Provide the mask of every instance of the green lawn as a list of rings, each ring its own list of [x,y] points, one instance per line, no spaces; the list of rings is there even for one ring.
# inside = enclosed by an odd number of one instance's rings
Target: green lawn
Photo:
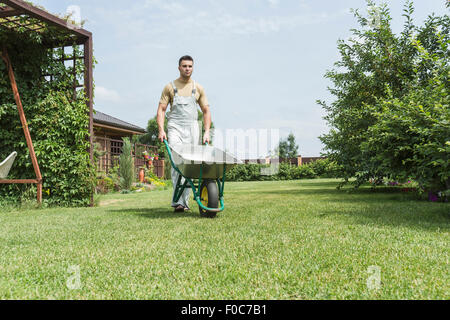
[[[170,190],[136,194],[103,196],[99,207],[72,209],[58,208],[22,211],[1,209],[0,218],[0,299],[449,299],[449,204],[418,201],[406,194],[378,191],[373,193],[369,188],[336,190],[338,180],[304,180],[283,182],[229,183],[225,185],[225,211],[215,219],[201,219],[196,205],[190,213],[176,215],[168,206],[171,194]],[[79,268],[80,289],[68,289],[67,284],[77,284],[77,277],[70,266]],[[379,271],[379,283],[375,271]]]

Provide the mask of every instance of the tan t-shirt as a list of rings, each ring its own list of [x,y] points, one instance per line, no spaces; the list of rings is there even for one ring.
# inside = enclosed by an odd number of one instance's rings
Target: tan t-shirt
[[[175,85],[178,90],[178,95],[181,96],[187,97],[192,95],[193,85],[193,81],[191,78],[188,83],[180,79],[174,81]],[[172,104],[174,95],[174,90],[171,82],[165,86],[161,96],[160,103],[161,104],[167,105]],[[204,107],[209,105],[203,86],[196,82],[196,98],[197,102],[200,106]]]

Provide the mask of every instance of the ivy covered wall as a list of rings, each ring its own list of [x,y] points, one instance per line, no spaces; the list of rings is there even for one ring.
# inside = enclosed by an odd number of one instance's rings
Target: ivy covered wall
[[[11,60],[37,158],[43,178],[43,202],[51,205],[80,206],[89,205],[95,179],[95,168],[90,164],[89,147],[89,117],[84,90],[77,90],[75,99],[73,88],[75,81],[83,83],[84,66],[82,58],[78,63],[74,73],[73,64],[65,63],[61,58],[71,58],[73,54],[83,57],[82,47],[73,46],[74,50],[50,49],[42,43],[42,38],[36,33],[25,32],[19,33],[0,30],[0,44],[5,43]],[[19,117],[5,63],[0,60],[0,160],[5,159],[12,151],[18,151],[18,156],[7,179],[34,179],[35,175]],[[24,192],[30,193],[34,185],[0,185],[0,196],[2,201],[19,202]]]

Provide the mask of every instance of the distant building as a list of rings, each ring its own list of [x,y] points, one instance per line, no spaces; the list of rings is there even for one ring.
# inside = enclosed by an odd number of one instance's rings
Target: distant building
[[[324,160],[328,158],[324,157],[299,157],[300,159],[300,165],[308,164],[319,160]]]

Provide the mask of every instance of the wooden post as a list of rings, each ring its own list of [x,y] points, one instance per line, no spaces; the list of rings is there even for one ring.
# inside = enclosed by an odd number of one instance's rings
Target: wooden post
[[[93,40],[91,34],[84,43],[84,88],[86,95],[87,101],[87,105],[89,116],[89,140],[90,146],[89,150],[91,163],[94,165],[93,146],[93,139],[94,135],[93,124]],[[94,190],[92,190],[90,205],[94,207]]]
[[[28,126],[26,118],[24,112],[15,77],[11,62],[7,50],[6,45],[3,45],[2,52],[2,58],[6,65],[10,80],[14,96],[25,136],[36,177],[37,191],[37,199],[38,203],[42,203],[42,178],[40,170],[37,159],[35,153],[33,143],[30,135]]]
[[[165,174],[165,162],[163,158],[160,162],[161,164],[161,174],[160,178],[165,179],[166,179]]]

